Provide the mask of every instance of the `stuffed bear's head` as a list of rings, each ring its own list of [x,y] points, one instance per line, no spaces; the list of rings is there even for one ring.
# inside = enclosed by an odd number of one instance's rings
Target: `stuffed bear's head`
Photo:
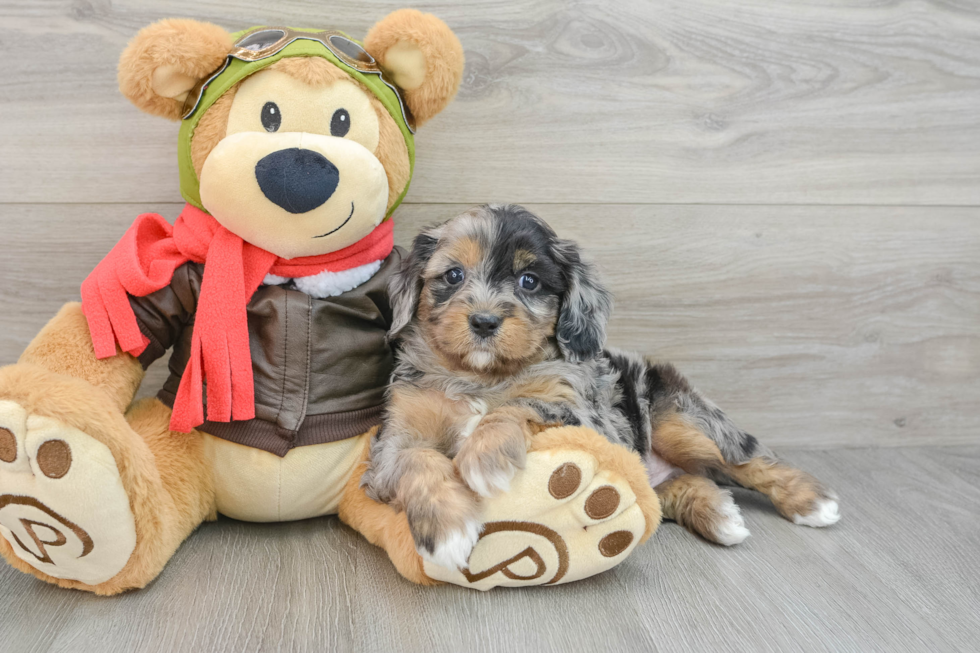
[[[141,30],[125,50],[119,65],[119,84],[124,95],[143,111],[177,121],[184,117],[181,133],[181,185],[185,198],[207,211],[224,227],[254,245],[287,259],[333,252],[357,242],[371,232],[400,200],[411,178],[414,150],[412,131],[442,110],[454,97],[463,74],[462,45],[443,22],[430,15],[406,9],[392,13],[369,30],[361,52],[346,39],[320,41],[302,38],[249,63],[228,55],[261,48],[212,24],[180,19],[165,20]],[[401,93],[395,92],[377,76],[357,74],[335,50],[346,43],[351,58],[369,62],[373,58]]]

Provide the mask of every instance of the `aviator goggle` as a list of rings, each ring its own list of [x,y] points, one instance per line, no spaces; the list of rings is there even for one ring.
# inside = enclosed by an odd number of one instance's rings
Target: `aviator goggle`
[[[233,59],[249,63],[272,57],[297,40],[311,40],[319,43],[332,53],[340,63],[362,74],[375,75],[392,91],[398,100],[403,120],[411,133],[415,134],[415,121],[402,96],[400,89],[387,79],[374,57],[359,44],[337,30],[317,31],[303,31],[282,27],[259,27],[247,32],[235,42],[222,67],[202,82],[195,85],[189,93],[184,103],[182,118],[186,120],[194,114],[208,85],[225,71]]]

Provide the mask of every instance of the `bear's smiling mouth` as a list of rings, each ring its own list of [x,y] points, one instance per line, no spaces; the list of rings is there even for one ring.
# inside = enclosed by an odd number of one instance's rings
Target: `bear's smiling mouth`
[[[352,200],[351,207],[351,211],[347,219],[345,219],[343,223],[334,229],[318,236],[314,236],[313,239],[321,238],[329,235],[336,232],[346,225],[349,221],[353,215],[354,211],[354,203]]]

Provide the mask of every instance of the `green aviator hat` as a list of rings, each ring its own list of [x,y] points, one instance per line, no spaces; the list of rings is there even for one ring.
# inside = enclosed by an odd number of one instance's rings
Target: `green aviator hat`
[[[200,195],[200,183],[192,162],[191,141],[198,123],[207,110],[225,93],[243,79],[286,57],[320,57],[340,68],[374,94],[396,122],[404,138],[409,158],[409,179],[398,198],[387,212],[386,219],[402,201],[408,189],[414,168],[415,155],[414,138],[414,121],[398,87],[388,80],[374,58],[356,41],[339,31],[325,31],[276,27],[257,27],[233,34],[234,47],[222,67],[190,91],[184,105],[183,121],[179,132],[178,153],[180,187],[184,200],[204,211]]]

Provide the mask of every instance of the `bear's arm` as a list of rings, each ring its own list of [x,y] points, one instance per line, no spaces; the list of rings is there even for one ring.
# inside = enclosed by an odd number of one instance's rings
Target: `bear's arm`
[[[185,327],[193,322],[197,306],[203,274],[203,265],[196,263],[186,263],[175,271],[170,285],[144,297],[129,296],[131,305],[142,333],[149,339],[150,343],[138,358],[144,369],[163,356],[180,337]]]

